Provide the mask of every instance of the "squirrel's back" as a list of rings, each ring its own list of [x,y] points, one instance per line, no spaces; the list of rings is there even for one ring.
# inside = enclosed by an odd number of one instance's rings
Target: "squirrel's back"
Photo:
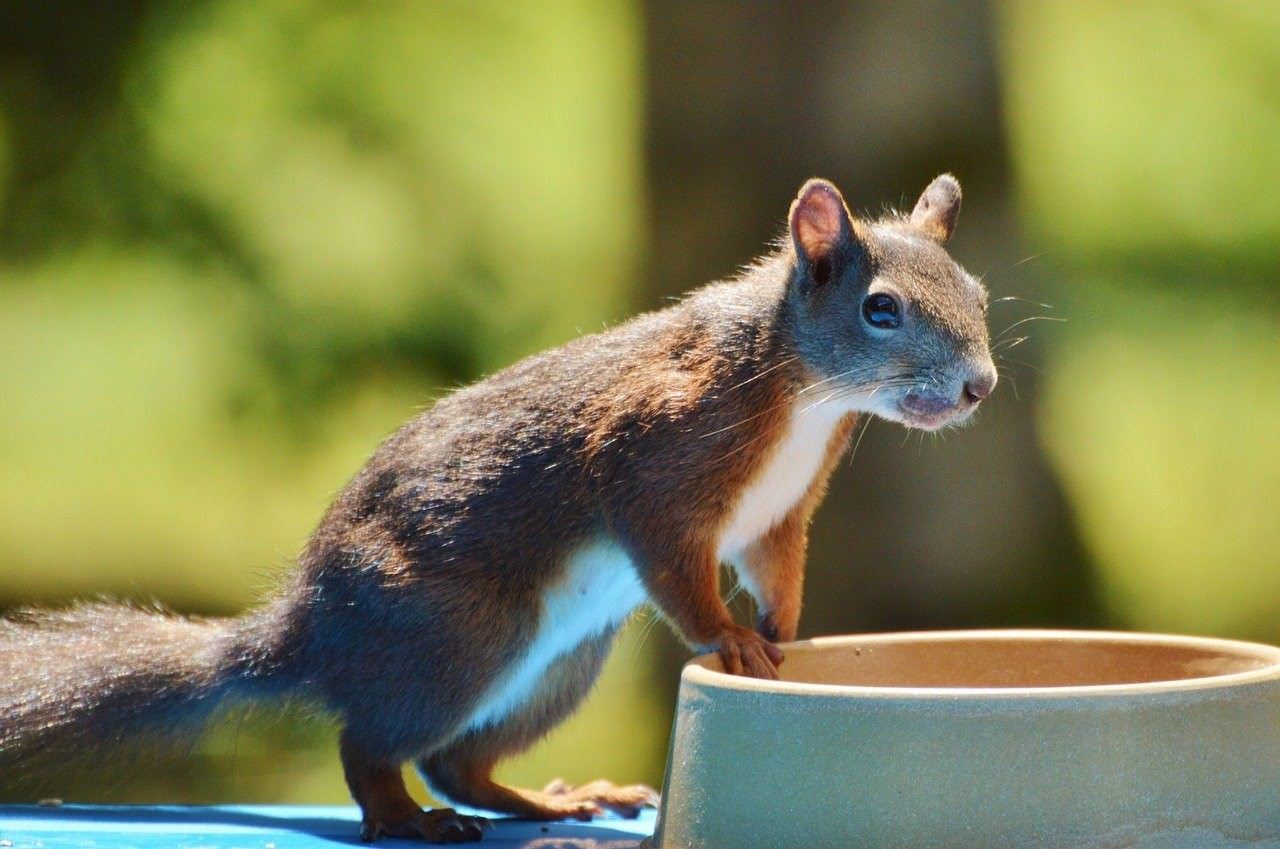
[[[740,433],[714,432],[751,418],[773,389],[769,380],[747,381],[786,356],[783,262],[776,260],[757,266],[738,279],[701,288],[675,304],[536,355],[444,397],[388,438],[334,504],[317,535],[313,550],[349,536],[358,526],[399,546],[408,545],[421,568],[459,568],[468,551],[488,549],[505,554],[515,545],[527,549],[553,528],[559,536],[579,538],[604,522],[605,489],[616,487],[625,465],[661,465],[646,432],[676,435],[665,450],[676,451],[688,435],[706,454],[731,450]],[[798,371],[773,368],[766,378],[795,382]]]

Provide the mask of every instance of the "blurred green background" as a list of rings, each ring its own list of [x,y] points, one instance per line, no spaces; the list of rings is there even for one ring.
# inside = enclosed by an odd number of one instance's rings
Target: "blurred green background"
[[[928,439],[876,422],[838,475],[814,529],[803,633],[969,626],[1054,625],[1160,629],[1280,641],[1280,5],[1264,0],[785,3],[567,2],[38,2],[0,6],[0,607],[55,603],[97,595],[159,600],[181,611],[223,614],[244,610],[288,565],[327,502],[384,434],[450,388],[735,270],[779,232],[795,187],[814,173],[835,179],[857,209],[905,206],[936,172],[955,171],[967,195],[953,253],[991,287],[1003,382],[971,428]],[[45,791],[71,799],[337,801],[345,799],[329,724],[296,710],[240,718],[203,739],[192,754],[129,770],[60,778]],[[529,785],[555,777],[659,781],[681,648],[650,616],[631,625],[587,709],[504,774]]]

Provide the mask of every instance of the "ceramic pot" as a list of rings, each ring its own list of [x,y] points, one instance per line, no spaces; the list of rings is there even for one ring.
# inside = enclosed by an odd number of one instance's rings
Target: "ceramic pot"
[[[696,658],[684,668],[654,846],[660,849],[818,849],[1251,849],[1280,846],[1280,649],[1266,645],[1193,637],[1076,631],[972,631],[830,637],[786,645],[781,682],[726,676],[714,655]]]

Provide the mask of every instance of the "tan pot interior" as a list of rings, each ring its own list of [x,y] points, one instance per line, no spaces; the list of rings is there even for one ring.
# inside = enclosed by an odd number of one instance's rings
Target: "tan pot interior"
[[[819,641],[792,645],[780,672],[783,681],[858,687],[893,688],[1049,688],[1105,686],[1174,682],[1257,671],[1280,663],[1280,648],[1230,641],[1206,641],[1150,635],[1119,635],[1105,640],[1085,635],[1030,631],[1024,632],[913,634]],[[718,659],[708,656],[694,661],[705,668],[721,671]]]

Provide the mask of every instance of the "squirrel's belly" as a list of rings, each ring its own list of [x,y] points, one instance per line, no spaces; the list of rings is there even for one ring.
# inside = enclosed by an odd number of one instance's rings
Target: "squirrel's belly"
[[[821,403],[815,397],[794,402],[785,433],[769,459],[743,492],[721,537],[719,552],[722,559],[732,562],[746,548],[779,523],[805,495],[826,461],[833,434],[843,419],[853,411],[844,404],[836,402]]]
[[[466,725],[468,730],[498,723],[533,696],[552,662],[584,641],[616,628],[647,599],[647,594],[626,553],[611,539],[601,539],[588,544],[570,556],[565,577],[545,595],[538,630],[524,654],[488,691]]]

